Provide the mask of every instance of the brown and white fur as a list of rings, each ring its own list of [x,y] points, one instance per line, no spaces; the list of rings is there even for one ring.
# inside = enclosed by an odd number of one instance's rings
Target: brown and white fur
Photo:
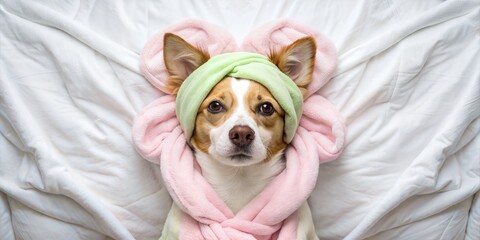
[[[202,103],[197,114],[194,131],[190,143],[194,150],[196,158],[202,169],[203,176],[235,214],[258,194],[276,176],[285,168],[283,152],[287,145],[284,141],[284,111],[268,90],[263,86],[255,81],[226,77],[215,86]],[[305,96],[307,86],[311,82],[316,49],[315,42],[312,37],[304,37],[278,51],[271,52],[269,59],[294,81]],[[178,91],[181,84],[188,76],[192,72],[209,59],[209,55],[203,51],[193,46],[174,34],[166,34],[164,40],[164,59],[170,78],[167,86],[174,94]],[[300,210],[299,239],[316,239],[310,211],[306,202]]]

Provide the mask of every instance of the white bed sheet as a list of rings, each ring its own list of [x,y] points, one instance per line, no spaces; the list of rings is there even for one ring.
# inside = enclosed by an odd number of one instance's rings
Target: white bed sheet
[[[338,106],[348,125],[347,147],[339,159],[321,166],[318,185],[310,200],[318,234],[323,239],[480,239],[480,137],[480,60],[479,33],[480,1],[418,1],[408,0],[340,1],[334,0],[312,1],[236,0],[126,1],[13,1],[0,0],[0,239],[157,239],[171,201],[161,182],[158,167],[144,160],[135,152],[131,139],[131,121],[144,106],[160,95],[139,73],[139,52],[152,34],[186,18],[202,19],[226,27],[239,42],[252,29],[274,19],[289,18],[315,28],[331,38],[339,51],[339,66],[335,78],[319,91]]]

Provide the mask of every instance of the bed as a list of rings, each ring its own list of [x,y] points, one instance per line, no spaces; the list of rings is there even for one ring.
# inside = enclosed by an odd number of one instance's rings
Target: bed
[[[160,176],[158,166],[145,160],[136,152],[132,142],[132,121],[143,107],[162,95],[140,75],[139,56],[144,45],[153,34],[185,19],[192,18],[214,23],[226,29],[239,41],[254,28],[275,19],[288,18],[320,31],[333,41],[338,51],[338,65],[335,77],[318,92],[335,104],[345,119],[348,129],[346,148],[339,159],[321,165],[316,189],[309,200],[318,234],[321,239],[480,239],[480,64],[480,1],[415,1],[411,0],[337,1],[212,0],[150,1],[28,1],[0,0],[0,239],[158,239],[171,202]]]

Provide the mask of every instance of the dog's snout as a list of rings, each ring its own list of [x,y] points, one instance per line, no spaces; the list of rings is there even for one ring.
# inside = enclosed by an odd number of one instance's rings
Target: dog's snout
[[[235,145],[239,147],[244,147],[250,145],[251,143],[255,138],[255,133],[250,127],[246,126],[235,126],[230,130],[229,135],[230,141]]]

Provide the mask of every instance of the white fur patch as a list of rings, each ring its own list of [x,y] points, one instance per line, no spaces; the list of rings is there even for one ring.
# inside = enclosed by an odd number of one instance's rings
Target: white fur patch
[[[252,165],[244,166],[229,166],[224,164],[220,164],[213,159],[212,156],[200,151],[196,153],[197,161],[202,169],[202,174],[215,190],[220,197],[234,213],[236,213],[264,189],[267,184],[285,168],[284,162],[280,160],[283,155],[279,154],[273,156],[271,160],[266,162],[260,162]]]

